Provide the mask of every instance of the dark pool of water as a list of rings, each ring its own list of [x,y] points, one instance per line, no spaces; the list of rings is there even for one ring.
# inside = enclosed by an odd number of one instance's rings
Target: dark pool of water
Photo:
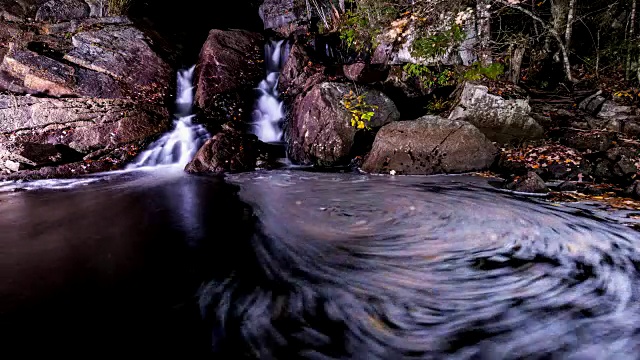
[[[553,205],[496,191],[477,177],[390,177],[279,171],[230,176],[227,181],[167,172],[129,173],[70,189],[44,189],[0,194],[0,332],[4,353],[85,355],[130,354],[187,358],[338,359],[556,359],[637,359],[640,353],[640,233],[590,209]]]
[[[210,336],[201,328],[196,293],[202,282],[211,278],[216,259],[226,246],[219,243],[233,242],[243,210],[229,187],[214,179],[180,176],[173,174],[133,174],[109,181],[63,190],[38,190],[0,195],[0,337],[4,354],[59,354],[92,356],[110,354],[179,355],[183,358],[195,358],[207,353]]]

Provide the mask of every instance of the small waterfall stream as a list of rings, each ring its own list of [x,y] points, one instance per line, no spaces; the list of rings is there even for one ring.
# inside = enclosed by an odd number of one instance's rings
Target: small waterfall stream
[[[194,116],[192,107],[193,107],[194,92],[193,79],[195,66],[188,69],[179,71],[177,79],[176,114],[176,119],[174,123],[174,129],[164,135],[139,156],[137,160],[128,167],[129,169],[134,168],[160,166],[158,165],[168,165],[184,167],[189,163],[197,151],[210,136],[206,129],[201,125],[193,123]]]
[[[288,56],[289,51],[289,47],[285,40],[279,40],[277,41],[272,41],[265,45],[265,61],[267,76],[258,86],[259,95],[255,105],[252,117],[253,122],[252,131],[262,141],[268,143],[281,142],[283,137],[282,122],[284,118],[283,102],[279,99],[279,95],[277,88],[280,72]]]

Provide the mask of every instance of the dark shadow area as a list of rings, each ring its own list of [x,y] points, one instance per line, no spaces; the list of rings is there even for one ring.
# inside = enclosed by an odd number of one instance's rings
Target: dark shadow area
[[[10,357],[38,355],[84,357],[132,354],[155,358],[168,356],[187,359],[206,358],[209,353],[210,333],[203,328],[197,301],[198,290],[203,282],[214,277],[228,277],[228,257],[247,251],[230,249],[246,244],[250,209],[237,198],[236,188],[217,179],[192,177],[178,177],[138,184],[135,188],[101,185],[74,191],[38,191],[22,192],[0,200],[0,269],[0,331],[4,354]]]
[[[186,67],[196,63],[200,50],[211,29],[243,29],[260,32],[263,30],[263,24],[258,13],[258,8],[261,2],[257,0],[215,1],[184,0],[178,2],[162,0],[158,1],[148,0],[139,0],[134,2],[131,8],[130,15],[135,21],[155,30],[169,43],[173,44],[177,48],[179,53],[178,66]]]

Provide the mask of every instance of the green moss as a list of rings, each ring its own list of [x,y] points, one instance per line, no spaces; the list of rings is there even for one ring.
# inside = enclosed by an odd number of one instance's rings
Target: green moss
[[[485,78],[491,80],[497,80],[498,77],[504,74],[505,70],[503,63],[493,63],[487,66],[483,66],[477,62],[468,68],[463,75],[463,78],[466,80],[476,81]]]
[[[408,63],[403,66],[404,71],[407,76],[417,78],[422,84],[422,85],[428,88],[451,85],[456,82],[456,75],[451,69],[446,69],[439,71],[433,71],[427,66],[418,64]]]
[[[450,29],[428,36],[417,37],[412,43],[411,52],[413,56],[421,58],[433,58],[439,56],[444,55],[448,49],[461,43],[466,38],[466,34],[460,25],[454,24]]]
[[[125,15],[128,11],[131,4],[132,0],[108,0],[108,11],[110,15],[114,16],[121,15]]]

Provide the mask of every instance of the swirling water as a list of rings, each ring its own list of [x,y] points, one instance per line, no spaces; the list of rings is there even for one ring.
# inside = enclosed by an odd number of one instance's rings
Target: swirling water
[[[227,183],[212,178],[160,173],[126,173],[122,177],[67,190],[37,190],[0,195],[0,267],[8,270],[0,283],[0,314],[11,321],[11,331],[1,335],[12,344],[78,337],[85,346],[117,352],[127,347],[142,353],[195,355],[223,359],[259,358],[358,359],[637,359],[640,353],[640,234],[616,220],[567,205],[559,206],[494,190],[484,179],[462,176],[400,177],[273,171],[228,176]],[[54,327],[60,316],[73,330],[30,333],[28,329]],[[66,349],[63,342],[46,341],[48,351]]]

